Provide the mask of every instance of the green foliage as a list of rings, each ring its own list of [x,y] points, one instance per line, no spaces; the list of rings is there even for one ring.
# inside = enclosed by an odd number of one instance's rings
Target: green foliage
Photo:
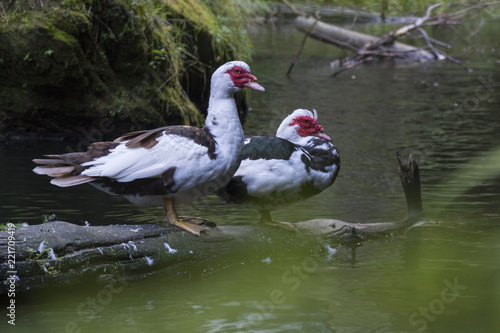
[[[37,250],[30,248],[26,250],[29,256],[26,261],[31,261],[36,263],[40,268],[50,275],[56,275],[60,273],[61,257],[54,260],[50,258],[50,248],[47,248],[48,244],[45,240],[45,244],[46,248],[42,252],[38,252]]]
[[[27,128],[26,119],[43,119],[32,126],[33,130],[68,126],[89,128],[89,119],[97,123],[103,118],[111,117],[122,131],[172,122],[199,125],[203,124],[203,115],[192,101],[189,88],[207,84],[209,70],[233,58],[248,60],[251,52],[251,44],[244,25],[249,17],[253,2],[221,0],[208,1],[198,0],[32,0],[9,2],[0,16],[0,49],[1,59],[0,82],[5,82],[6,89],[0,89],[0,109],[6,110],[12,120],[17,119]]]
[[[7,231],[9,228],[10,227],[6,224],[8,223],[0,223],[0,231]],[[13,223],[15,227],[22,227],[23,225],[23,223],[21,222],[17,223]]]
[[[50,252],[54,251],[49,246],[49,244],[46,233],[45,235],[45,239],[43,242],[43,249],[40,251],[29,247],[26,251],[29,255],[26,260],[35,262],[39,267],[47,273],[51,275],[56,275],[60,273],[61,258],[53,258],[54,254]],[[50,216],[45,214],[43,217],[45,223],[55,218],[55,215]]]
[[[161,50],[153,49],[152,51],[152,55],[153,59],[149,62],[149,64],[152,68],[156,69],[160,64],[168,59],[167,55],[167,51],[163,48]]]
[[[42,223],[44,224],[52,221],[56,221],[57,220],[57,216],[54,214],[50,214],[52,215],[42,215]]]

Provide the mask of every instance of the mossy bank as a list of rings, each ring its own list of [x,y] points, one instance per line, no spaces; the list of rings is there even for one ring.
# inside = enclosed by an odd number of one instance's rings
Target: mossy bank
[[[198,0],[83,0],[36,0],[19,2],[6,2],[0,10],[0,133],[3,137],[60,138],[78,138],[92,129],[100,129],[101,139],[126,131],[168,124],[203,124],[208,99],[210,75],[220,64],[233,59],[249,60],[250,44],[244,25],[250,14],[248,3],[225,0],[206,1]]]

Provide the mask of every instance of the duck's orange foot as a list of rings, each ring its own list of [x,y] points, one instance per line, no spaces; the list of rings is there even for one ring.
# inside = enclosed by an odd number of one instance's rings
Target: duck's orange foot
[[[208,232],[211,228],[216,227],[215,223],[203,218],[182,216],[178,216],[175,220],[171,220],[167,217],[164,221],[181,228],[195,235],[199,236],[201,232]]]
[[[286,222],[281,222],[275,221],[272,219],[269,211],[260,211],[261,215],[260,224],[262,224],[280,228],[285,230],[292,231],[296,231],[297,227],[294,223]]]

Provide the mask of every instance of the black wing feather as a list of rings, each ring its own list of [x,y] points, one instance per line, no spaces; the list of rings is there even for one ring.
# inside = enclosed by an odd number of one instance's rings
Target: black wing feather
[[[296,145],[287,140],[277,137],[258,136],[254,137],[246,137],[246,139],[250,138],[250,142],[244,145],[241,152],[241,159],[249,159],[251,160],[264,159],[268,160],[273,159],[279,159],[288,160],[293,153],[299,148]]]

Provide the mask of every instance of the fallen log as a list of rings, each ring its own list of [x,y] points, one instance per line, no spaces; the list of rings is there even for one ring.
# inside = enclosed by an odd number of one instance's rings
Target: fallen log
[[[309,34],[313,38],[353,51],[359,51],[367,46],[378,42],[380,37],[373,36],[358,32],[346,29],[319,21],[312,17],[298,16],[295,22],[298,29]],[[385,52],[391,52],[398,55],[399,58],[413,61],[424,62],[434,60],[435,56],[431,53],[425,50],[399,42],[395,42],[385,47]]]
[[[353,31],[319,21],[319,16],[311,17],[300,11],[294,6],[283,0],[297,16],[296,21],[297,28],[306,33],[306,37],[310,36],[316,39],[335,45],[353,52],[352,56],[337,60],[340,68],[332,75],[335,76],[346,70],[376,59],[392,59],[419,62],[427,62],[433,60],[447,60],[463,66],[468,71],[472,71],[459,60],[441,50],[437,46],[449,48],[452,46],[430,37],[422,27],[432,26],[458,24],[464,14],[474,9],[488,7],[493,4],[482,4],[473,6],[455,13],[430,16],[432,10],[441,4],[436,4],[428,7],[424,16],[416,19],[412,23],[391,31],[380,37],[376,37]],[[421,39],[426,43],[424,47],[416,47],[397,42],[396,39],[406,35]],[[305,41],[303,41],[300,49],[287,74],[288,77],[301,52]],[[409,34],[417,31],[416,35]]]
[[[216,257],[230,257],[241,262],[261,259],[274,254],[283,255],[290,251],[299,249],[325,251],[325,244],[333,242],[337,244],[354,240],[358,242],[363,239],[406,231],[413,226],[423,220],[420,190],[420,181],[417,163],[410,154],[408,164],[403,163],[398,153],[400,179],[403,185],[408,206],[406,219],[399,222],[371,223],[351,223],[330,219],[318,219],[296,223],[296,232],[264,226],[218,226],[197,237],[171,225],[155,224],[98,226],[81,226],[61,221],[57,221],[17,228],[8,223],[8,229],[0,232],[0,275],[3,281],[0,287],[0,294],[5,294],[14,288],[16,292],[47,287],[56,287],[76,285],[85,281],[107,281],[118,278],[136,279],[145,274],[166,270],[176,270],[188,262],[201,262]]]

